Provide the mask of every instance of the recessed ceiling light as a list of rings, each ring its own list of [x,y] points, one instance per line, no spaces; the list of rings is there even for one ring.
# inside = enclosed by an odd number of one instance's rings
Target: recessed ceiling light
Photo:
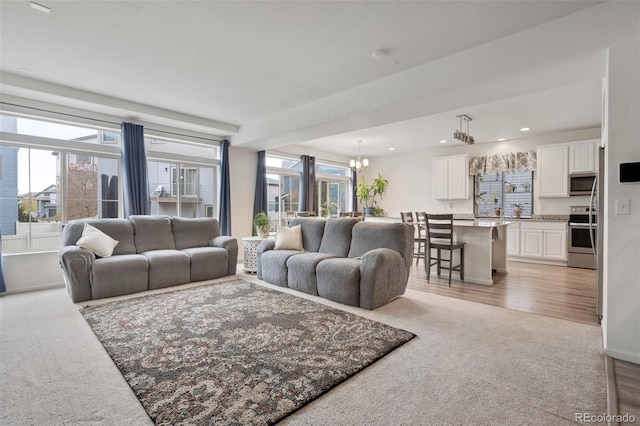
[[[388,148],[389,151],[393,151],[396,149],[393,147]]]
[[[528,127],[524,127],[520,129],[521,132],[525,132],[530,130],[530,128]]]
[[[50,8],[39,4],[34,2],[31,2],[30,4],[32,8],[41,12],[49,14],[51,9]]]
[[[500,141],[504,141],[507,139],[505,138],[500,138],[496,140]]]
[[[447,140],[440,140],[440,143],[447,143]]]

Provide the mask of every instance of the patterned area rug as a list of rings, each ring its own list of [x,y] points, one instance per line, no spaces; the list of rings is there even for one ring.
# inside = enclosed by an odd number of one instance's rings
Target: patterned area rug
[[[83,308],[83,315],[141,402],[151,419],[157,424],[272,424],[303,406],[414,337],[412,333],[297,297],[239,280],[225,282]]]

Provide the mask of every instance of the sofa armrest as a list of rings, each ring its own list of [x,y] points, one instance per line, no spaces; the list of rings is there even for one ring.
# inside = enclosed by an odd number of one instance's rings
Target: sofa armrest
[[[236,273],[237,262],[238,254],[238,246],[237,239],[233,237],[227,236],[219,236],[211,239],[211,246],[226,249],[229,255],[227,270],[227,275],[235,275]]]
[[[91,284],[90,280],[92,265],[96,257],[94,253],[86,249],[81,248],[77,246],[65,246],[60,249],[58,254],[59,260],[63,273],[65,284],[73,302],[76,303],[92,299]]]
[[[368,251],[361,257],[360,276],[360,307],[368,309],[374,309],[385,304],[394,298],[404,293],[407,283],[407,274],[404,260],[398,251],[385,248],[379,248]]]
[[[270,238],[263,241],[259,244],[256,250],[256,260],[257,278],[262,279],[261,261],[261,257],[264,252],[275,249],[275,239]]]

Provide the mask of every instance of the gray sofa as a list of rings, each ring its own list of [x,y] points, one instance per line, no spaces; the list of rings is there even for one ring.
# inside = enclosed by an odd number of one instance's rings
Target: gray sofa
[[[165,216],[140,216],[123,219],[99,219],[71,221],[63,227],[62,246],[58,254],[66,286],[73,302],[110,297],[193,282],[218,278],[236,273],[238,246],[235,238],[220,235],[218,221],[211,218],[197,218],[193,219]],[[76,245],[82,234],[86,222],[119,242],[110,257],[98,257],[92,252]]]
[[[291,221],[289,227],[301,225],[303,250],[275,250],[275,239],[264,240],[257,248],[257,277],[272,284],[291,288],[341,303],[368,309],[376,309],[404,293],[407,285],[413,254],[413,227],[400,223],[371,223],[349,218],[330,219],[314,218],[299,218]]]

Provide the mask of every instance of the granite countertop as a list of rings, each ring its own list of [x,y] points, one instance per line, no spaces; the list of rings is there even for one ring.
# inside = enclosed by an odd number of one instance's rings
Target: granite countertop
[[[569,218],[569,215],[539,215],[535,214],[531,217],[517,218],[513,218],[506,216],[498,217],[494,216],[476,217],[472,214],[454,214],[454,221],[495,222],[533,222],[537,221],[552,222],[568,222]],[[380,218],[374,218],[374,220],[391,221],[401,221],[401,217],[384,217]]]
[[[514,222],[521,222],[519,221],[528,222],[536,221],[555,222],[568,222],[569,218],[569,215],[539,215],[535,214],[531,217],[516,218],[514,217],[503,216],[498,219],[498,217],[489,217],[491,216],[484,217],[480,217],[476,218],[471,215],[454,215],[454,219],[459,220],[504,220]]]

